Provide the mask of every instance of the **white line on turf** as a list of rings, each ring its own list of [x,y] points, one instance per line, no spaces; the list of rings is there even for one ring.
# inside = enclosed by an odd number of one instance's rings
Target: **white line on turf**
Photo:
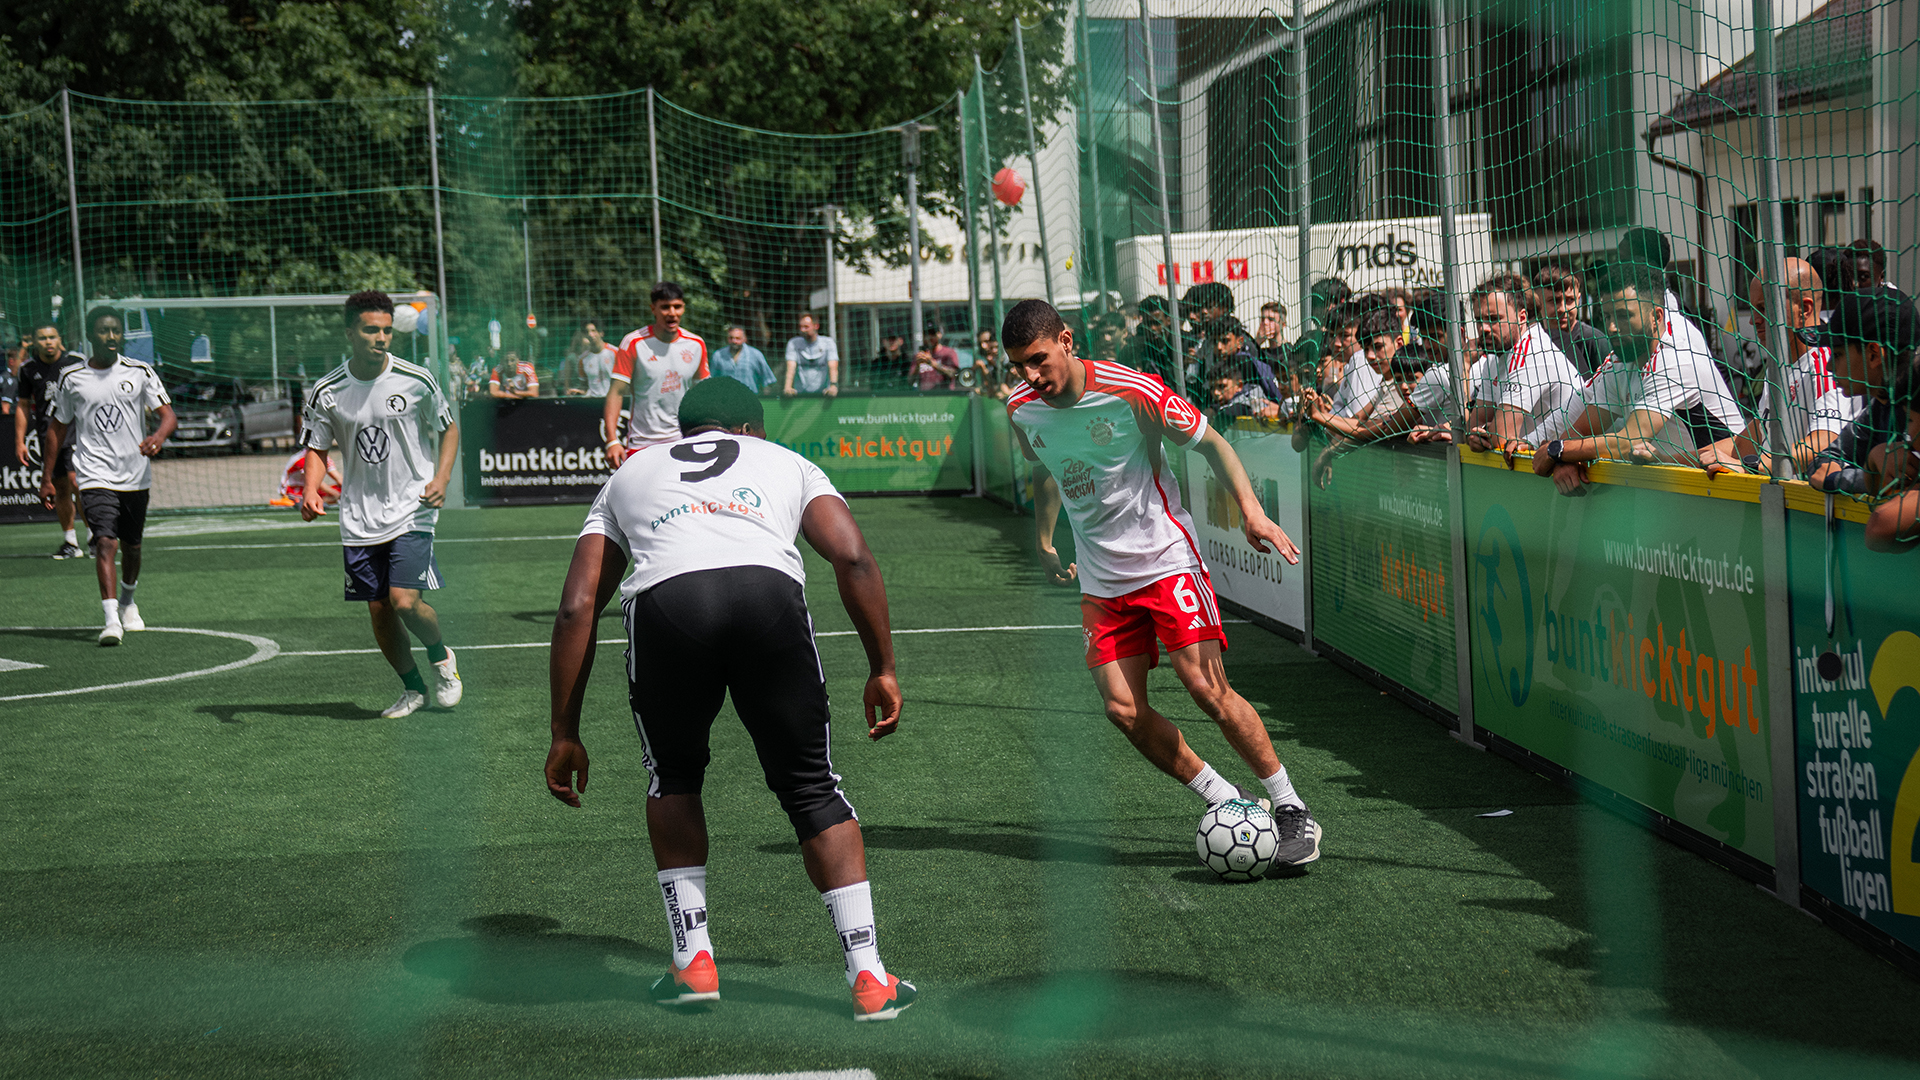
[[[268,638],[233,632],[193,628],[149,627],[143,633],[180,633],[232,639],[246,642],[254,646],[253,654],[242,660],[181,673],[86,687],[0,697],[1,702],[75,695],[98,691],[166,683],[243,668],[269,660],[280,654],[279,644]],[[68,627],[0,627],[0,632],[98,630],[94,626]]]
[[[1068,624],[1006,625],[1000,626],[902,629],[892,629],[892,635],[941,634],[983,632],[1056,630],[1081,628],[1081,624]],[[289,657],[377,654],[378,649],[361,648],[332,650],[287,650],[278,654]],[[455,651],[537,648],[548,647],[549,641],[474,645],[460,645]],[[816,638],[856,636],[857,630],[816,632]],[[625,638],[609,637],[599,641],[599,645],[625,644]],[[1233,619],[1224,620],[1224,624],[1247,624],[1248,620]]]
[[[45,668],[46,665],[0,658],[0,672]]]
[[[678,1078],[678,1080],[876,1080],[875,1072],[868,1069],[851,1069],[847,1070],[774,1073],[732,1074],[695,1078]]]
[[[160,545],[149,545],[145,550],[152,551],[260,550],[273,550],[285,548],[338,547],[343,546],[339,540],[325,542],[310,542],[259,544]],[[440,545],[462,543],[562,540],[577,540],[577,533],[550,535],[497,537],[473,537],[453,538],[437,537],[433,543]]]

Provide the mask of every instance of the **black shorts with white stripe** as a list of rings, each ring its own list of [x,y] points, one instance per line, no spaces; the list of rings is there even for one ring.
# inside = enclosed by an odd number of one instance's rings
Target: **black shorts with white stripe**
[[[627,602],[629,697],[650,777],[649,797],[700,793],[710,758],[709,731],[727,693],[755,745],[768,788],[774,792],[801,842],[856,816],[831,766],[828,697],[801,584],[770,567],[742,566],[688,573],[664,581]]]

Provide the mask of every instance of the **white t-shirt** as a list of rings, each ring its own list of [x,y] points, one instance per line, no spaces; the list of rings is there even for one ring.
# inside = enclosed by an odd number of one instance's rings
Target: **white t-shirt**
[[[806,507],[819,496],[841,497],[823,471],[799,455],[767,440],[715,431],[636,449],[604,486],[588,512],[580,535],[599,534],[611,538],[626,551],[633,565],[620,590],[627,601],[666,580],[692,572],[738,566],[762,566],[776,569],[804,584],[803,560],[794,542]]]
[[[1364,351],[1356,351],[1348,360],[1341,379],[1330,402],[1331,411],[1334,415],[1350,417],[1355,416],[1368,403],[1376,399],[1382,387],[1382,379],[1368,362]]]
[[[1055,409],[1025,383],[1006,404],[1025,457],[1044,464],[1056,479],[1075,538],[1081,588],[1085,595],[1115,598],[1175,574],[1207,571],[1194,542],[1194,525],[1181,503],[1179,484],[1167,467],[1162,439],[1186,449],[1198,444],[1209,425],[1196,409],[1157,378],[1116,363],[1084,359],[1088,378],[1082,398],[1070,407]]]
[[[78,489],[145,490],[151,488],[151,462],[138,449],[145,436],[145,412],[170,403],[170,397],[156,372],[145,363],[122,356],[104,370],[89,363],[71,365],[63,371],[50,396],[53,418],[68,425],[65,444],[71,447]]]
[[[679,439],[678,407],[687,389],[710,374],[707,347],[704,340],[682,328],[671,343],[655,338],[651,324],[627,335],[615,353],[611,380],[631,385],[630,413],[625,442],[630,449]]]
[[[371,381],[362,381],[343,364],[314,384],[304,414],[307,447],[325,451],[338,442],[337,460],[342,478],[342,493],[338,505],[342,543],[350,547],[383,544],[409,532],[433,532],[439,511],[420,502],[420,495],[437,470],[440,435],[455,423],[452,410],[431,372],[389,354],[385,368]]]
[[[1525,427],[1529,430],[1577,396],[1586,383],[1575,363],[1556,346],[1540,323],[1530,324],[1509,355],[1496,383],[1492,401],[1497,406],[1516,408],[1527,415]]]
[[[1616,426],[1638,409],[1664,414],[1681,423],[1690,433],[1695,449],[1745,430],[1745,419],[1709,353],[1672,347],[1672,323],[1686,323],[1684,317],[1669,316],[1669,331],[1643,365],[1630,365],[1621,361],[1616,353],[1604,363],[1577,401],[1598,406],[1613,414]],[[1569,419],[1577,419],[1577,411]]]
[[[822,391],[828,384],[828,364],[839,361],[836,343],[829,336],[817,335],[811,344],[802,336],[796,335],[788,341],[785,352],[786,362],[796,365],[794,384],[796,391],[812,393]]]
[[[1421,426],[1442,426],[1449,422],[1452,407],[1451,396],[1451,372],[1448,365],[1436,363],[1428,367],[1419,377],[1411,388],[1407,399],[1411,402],[1417,411],[1415,424]]]
[[[580,362],[582,372],[587,380],[586,392],[590,396],[604,398],[610,390],[615,357],[615,350],[611,345],[598,351],[583,353]]]
[[[1781,417],[1789,449],[1815,431],[1838,432],[1867,406],[1865,399],[1848,395],[1829,374],[1830,348],[1822,346],[1810,348],[1785,370],[1787,406]],[[1772,387],[1764,384],[1757,405],[1757,415],[1764,420],[1772,416]]]

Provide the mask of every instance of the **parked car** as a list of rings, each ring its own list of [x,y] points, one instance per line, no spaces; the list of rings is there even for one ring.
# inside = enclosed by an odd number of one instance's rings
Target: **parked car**
[[[282,390],[281,396],[269,396],[272,389],[262,386],[250,390],[237,378],[195,372],[189,381],[171,382],[173,372],[167,372],[169,393],[177,419],[177,427],[167,446],[175,448],[216,448],[239,454],[272,438],[295,436],[297,429],[297,411],[291,389]]]

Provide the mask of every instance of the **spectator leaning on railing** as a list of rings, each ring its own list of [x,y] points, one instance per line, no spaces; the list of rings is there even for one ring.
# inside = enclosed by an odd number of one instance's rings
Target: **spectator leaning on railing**
[[[788,340],[785,353],[786,373],[782,393],[788,397],[798,393],[821,393],[831,398],[839,393],[839,359],[837,346],[831,337],[819,334],[814,316],[804,312],[798,319],[798,334]]]
[[[1554,413],[1564,413],[1586,383],[1572,360],[1554,343],[1543,324],[1533,318],[1528,281],[1516,274],[1500,274],[1480,284],[1474,291],[1472,303],[1478,331],[1478,344],[1487,355],[1501,355],[1505,360],[1493,387],[1491,403],[1494,407],[1490,428],[1472,431],[1468,443],[1476,450],[1500,449],[1508,455],[1533,449],[1536,444],[1561,434],[1560,430],[1541,430],[1541,422]]]
[[[1911,300],[1896,291],[1882,287],[1868,292],[1850,293],[1839,298],[1827,328],[1832,347],[1830,371],[1843,390],[1867,398],[1867,405],[1816,458],[1809,478],[1814,488],[1872,496],[1879,495],[1885,481],[1876,475],[1876,450],[1884,458],[1884,444],[1896,443],[1903,454],[1910,425],[1908,409],[1914,388],[1911,376],[1915,350],[1920,347],[1920,319]]]
[[[1661,306],[1667,293],[1661,269],[1646,263],[1629,262],[1613,265],[1601,293],[1602,311],[1614,352],[1583,392],[1572,399],[1569,407],[1541,421],[1541,428],[1565,433],[1541,445],[1532,457],[1535,473],[1552,477],[1563,493],[1574,493],[1585,483],[1584,463],[1605,459],[1699,464],[1696,447],[1709,447],[1747,426],[1710,353],[1675,342],[1691,340],[1675,330],[1684,319]]]
[[[1792,455],[1796,474],[1806,474],[1815,459],[1866,405],[1865,399],[1851,394],[1833,379],[1827,329],[1820,316],[1825,303],[1822,281],[1809,262],[1790,257],[1784,262],[1788,361],[1784,366],[1784,387],[1763,386],[1757,405],[1757,414],[1738,437],[1717,443],[1701,457],[1708,472],[1741,471],[1750,464],[1766,471],[1769,419],[1778,400],[1785,442]],[[1750,288],[1750,322],[1756,341],[1768,341],[1767,283],[1756,276]]]
[[[1579,318],[1584,299],[1584,281],[1579,274],[1560,266],[1547,266],[1535,272],[1532,280],[1535,316],[1558,349],[1574,363],[1583,379],[1590,378],[1604,361],[1611,348],[1606,333]]]
[[[727,328],[727,345],[709,355],[710,374],[715,377],[728,377],[743,384],[758,394],[775,384],[777,380],[762,352],[746,342],[746,332],[743,327],[736,325]]]

